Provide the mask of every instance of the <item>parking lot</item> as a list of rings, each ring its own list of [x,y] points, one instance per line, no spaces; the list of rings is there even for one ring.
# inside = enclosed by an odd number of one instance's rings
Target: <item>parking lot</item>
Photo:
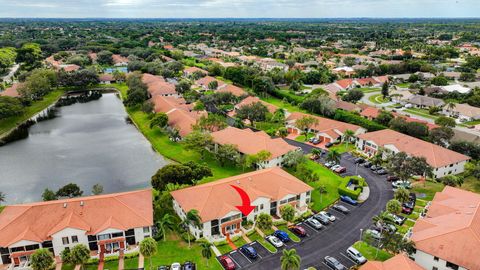
[[[230,258],[235,263],[236,267],[236,269],[240,269],[250,265],[250,264],[258,262],[258,261],[267,256],[272,254],[269,251],[259,243],[255,241],[249,244],[251,246],[257,251],[258,257],[257,259],[253,259],[249,258],[240,251],[240,249],[234,250],[230,252],[223,255],[221,256],[226,256]],[[220,261],[220,256],[219,255],[216,259]]]

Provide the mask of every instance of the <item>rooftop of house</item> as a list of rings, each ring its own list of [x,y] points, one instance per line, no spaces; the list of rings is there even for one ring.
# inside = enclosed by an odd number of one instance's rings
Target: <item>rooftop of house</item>
[[[162,77],[149,74],[143,74],[142,78],[142,82],[146,84],[148,88],[148,92],[153,96],[158,95],[170,95],[175,94],[177,93],[174,84],[164,81],[166,80]]]
[[[249,94],[242,88],[231,84],[226,84],[225,86],[218,89],[217,92],[227,92],[232,94],[235,96],[239,97],[244,96]]]
[[[196,72],[200,72],[204,74],[207,74],[208,72],[200,68],[194,66],[192,67],[188,67],[184,69],[184,72],[187,74],[192,74]]]
[[[467,191],[452,187],[446,186],[442,192],[436,193],[425,217],[418,219],[413,228],[413,233],[411,238],[415,243],[417,249],[450,262],[454,263],[467,269],[480,269],[480,258],[478,255],[478,247],[480,247],[480,195]]]
[[[312,115],[302,113],[298,112],[293,112],[287,117],[287,121],[294,121],[301,118],[306,117],[312,117],[318,120],[318,123],[311,128],[320,132],[328,132],[335,131],[339,137],[339,135],[336,131],[343,133],[347,130],[352,130],[350,131],[356,132],[363,128],[356,125],[343,122],[330,119]]]
[[[20,241],[26,240],[40,243],[51,239],[52,235],[67,228],[73,228],[82,230],[92,236],[108,229],[128,230],[128,229],[153,225],[152,193],[150,189],[135,191],[77,198],[6,206],[0,214],[0,247],[7,247]]]
[[[218,88],[225,84],[224,82],[217,79],[213,77],[209,76],[204,76],[206,77],[201,78],[196,81],[195,82],[196,85],[207,86],[209,86],[210,83],[214,81],[217,81],[218,85],[217,89]]]
[[[112,57],[112,59],[114,63],[115,64],[128,63],[129,61],[130,60],[126,57],[122,56],[118,54],[113,54]]]
[[[417,105],[431,107],[441,107],[445,104],[443,100],[426,96],[418,95],[412,95],[408,100],[408,102]]]
[[[425,270],[417,264],[412,260],[405,254],[399,254],[383,262],[377,261],[368,261],[367,263],[360,267],[360,270]]]
[[[407,153],[409,155],[419,157],[425,157],[428,164],[435,168],[437,168],[464,161],[469,160],[469,157],[434,144],[388,129],[381,130],[359,135],[358,138],[368,141],[372,141],[377,145],[383,147],[390,144],[400,151]]]
[[[243,174],[204,184],[194,186],[171,192],[172,196],[185,212],[195,209],[199,212],[202,222],[218,219],[222,218],[231,212],[236,212],[240,213],[236,206],[242,205],[242,201],[239,195],[231,185],[237,186],[243,189],[249,196],[252,202],[261,197],[268,198],[274,201],[280,200],[284,198],[288,195],[297,195],[312,190],[312,188],[300,180],[286,172],[280,168],[274,167]]]
[[[177,109],[181,109],[189,112],[193,110],[194,104],[187,104],[187,102],[183,98],[171,96],[161,96],[157,95],[152,98],[152,102],[154,106],[154,111],[158,113],[159,112],[167,113],[168,112],[176,108]]]
[[[241,106],[250,105],[259,102],[266,106],[268,110],[270,113],[274,113],[278,108],[278,107],[269,103],[263,101],[259,98],[255,96],[248,96],[235,106],[238,108],[243,107]]]
[[[18,92],[18,87],[22,84],[18,83],[14,83],[13,85],[7,88],[3,91],[0,91],[0,96],[18,97],[20,97],[20,94]]]
[[[179,108],[175,108],[165,113],[168,115],[168,124],[169,126],[177,128],[181,137],[185,137],[193,131],[193,126],[196,125],[198,120],[203,116],[207,116],[207,111],[187,111],[183,109]]]
[[[341,87],[343,89],[345,89],[351,86],[352,85],[353,85],[354,80],[352,79],[340,79],[342,80],[337,80],[335,83]]]
[[[219,144],[229,144],[236,145],[239,152],[250,155],[256,154],[261,151],[265,150],[271,153],[271,159],[279,157],[289,152],[297,149],[297,147],[290,145],[281,138],[272,138],[263,131],[255,132],[249,129],[240,129],[233,127],[227,127],[227,128],[212,133],[214,141]]]

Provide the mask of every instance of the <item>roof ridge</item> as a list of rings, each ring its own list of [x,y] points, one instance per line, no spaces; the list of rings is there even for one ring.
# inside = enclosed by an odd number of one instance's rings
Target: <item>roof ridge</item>
[[[130,209],[130,210],[133,214],[137,216],[141,219],[147,223],[148,223],[150,222],[138,214],[137,213],[137,212],[128,205],[122,201],[121,200],[120,201],[118,197],[114,197],[114,199],[118,201],[122,204],[128,209]]]

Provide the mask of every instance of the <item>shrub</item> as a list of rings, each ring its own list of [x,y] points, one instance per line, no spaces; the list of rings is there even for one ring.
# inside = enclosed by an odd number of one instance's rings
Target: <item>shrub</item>
[[[353,124],[358,125],[366,129],[370,132],[379,130],[386,129],[386,127],[375,122],[367,119],[357,114],[350,112],[342,110],[337,110],[335,111],[334,120],[336,120],[341,121]]]
[[[348,178],[344,178],[338,188],[339,195],[343,195],[351,197],[351,198],[356,200],[359,196],[362,191],[363,191],[363,187],[366,186],[366,182],[363,178],[355,177],[352,177]],[[352,190],[348,188],[349,182],[359,186],[354,190]]]

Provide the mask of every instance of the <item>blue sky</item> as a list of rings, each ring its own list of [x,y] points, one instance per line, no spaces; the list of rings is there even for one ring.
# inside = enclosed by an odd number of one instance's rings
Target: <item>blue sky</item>
[[[300,18],[363,17],[418,17],[480,17],[480,0],[0,0],[0,17],[43,17],[76,18],[99,17],[124,18],[273,18]]]

